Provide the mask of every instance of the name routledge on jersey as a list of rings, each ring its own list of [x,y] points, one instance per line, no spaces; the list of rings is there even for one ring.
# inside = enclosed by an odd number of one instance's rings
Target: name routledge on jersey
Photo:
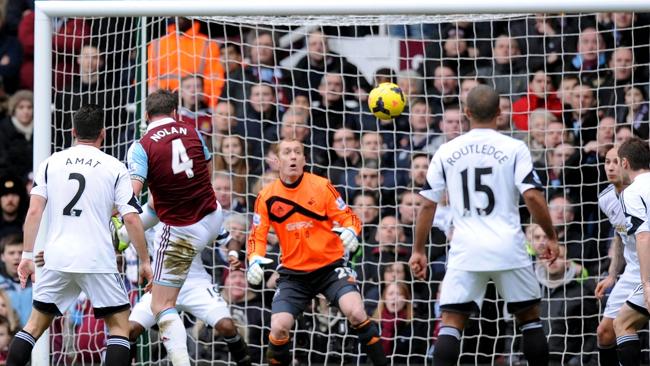
[[[171,126],[172,127],[168,127],[158,130],[151,135],[150,138],[153,142],[157,142],[164,137],[173,134],[180,134],[187,135],[187,128],[183,127],[179,127]]]
[[[85,165],[90,166],[94,168],[101,164],[101,162],[99,161],[95,161],[94,162],[92,158],[83,158],[75,157],[73,162],[73,158],[67,158],[66,161],[65,165]]]
[[[457,150],[456,150],[451,153],[451,157],[447,158],[447,163],[452,166],[461,158],[464,156],[472,154],[479,154],[491,156],[499,163],[502,164],[510,158],[503,151],[499,150],[493,146],[488,144],[479,145],[477,144],[473,144],[471,145],[466,145]]]

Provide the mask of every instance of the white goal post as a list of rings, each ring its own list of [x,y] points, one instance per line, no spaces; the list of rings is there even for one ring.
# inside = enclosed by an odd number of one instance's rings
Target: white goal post
[[[498,0],[494,1],[474,0],[441,1],[423,0],[330,0],[326,1],[264,0],[234,1],[208,0],[170,1],[143,1],[129,0],[123,1],[35,1],[34,68],[34,148],[33,163],[34,169],[52,153],[53,74],[53,19],[67,17],[142,17],[143,21],[134,31],[141,31],[139,48],[141,60],[138,65],[138,72],[143,81],[137,86],[140,90],[140,102],[146,98],[147,90],[147,36],[146,17],[179,17],[183,16],[204,17],[218,16],[223,17],[253,16],[272,17],[313,17],[308,24],[318,24],[318,16],[402,16],[403,23],[409,23],[408,18],[424,15],[563,13],[624,11],[637,12],[650,12],[650,0],[640,0],[597,1],[591,0]],[[32,365],[50,365],[48,341],[46,332],[33,351]],[[37,238],[37,248],[42,248],[46,224],[43,224]],[[145,103],[134,103],[138,108],[143,109]],[[140,116],[145,115],[140,109]]]

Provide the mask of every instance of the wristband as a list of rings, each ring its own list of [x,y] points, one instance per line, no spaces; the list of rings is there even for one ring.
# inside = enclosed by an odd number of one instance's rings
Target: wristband
[[[33,252],[29,251],[23,251],[22,254],[22,259],[34,260],[34,256]]]

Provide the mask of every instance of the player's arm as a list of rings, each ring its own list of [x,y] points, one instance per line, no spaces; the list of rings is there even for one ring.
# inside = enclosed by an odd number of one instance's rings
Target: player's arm
[[[615,234],[610,250],[609,257],[610,255],[610,263],[607,277],[600,281],[598,283],[595,289],[595,294],[596,298],[601,299],[604,297],[605,293],[609,288],[613,287],[616,282],[618,274],[621,272],[624,267],[625,262],[623,252],[623,245],[620,236]]]
[[[645,227],[638,231],[635,236],[636,240],[636,245],[639,261],[641,279],[643,286],[646,303],[646,307],[649,307],[648,300],[650,293],[650,233],[647,221],[642,225]]]
[[[337,222],[339,226],[332,229],[339,236],[344,247],[350,254],[355,253],[359,246],[359,242],[358,237],[361,232],[361,221],[352,210],[345,202],[337,191],[330,182],[327,182],[323,196],[326,201],[326,215],[333,221]]]
[[[255,204],[255,209],[253,217],[253,224],[249,235],[247,248],[247,257],[248,263],[247,278],[248,282],[254,285],[260,284],[265,275],[262,266],[273,262],[271,259],[265,258],[266,250],[267,238],[270,227],[270,222],[265,200],[261,194],[257,197]]]
[[[144,232],[143,225],[139,215],[142,211],[132,189],[129,177],[129,173],[123,165],[118,174],[117,182],[115,190],[115,200],[114,204],[123,219],[128,235],[136,250],[139,260],[140,281],[145,280],[151,283],[153,277]]]
[[[421,209],[416,219],[413,248],[409,264],[415,277],[421,279],[426,279],[428,260],[425,250],[425,243],[429,236],[437,207],[437,203],[441,201],[445,192],[446,183],[443,165],[439,149],[434,156],[427,171],[426,182],[423,188],[420,192]]]
[[[542,259],[547,259],[553,262],[559,254],[559,249],[557,241],[557,236],[550,217],[546,200],[542,192],[542,187],[541,182],[533,167],[530,152],[522,141],[514,154],[514,175],[515,185],[523,197],[526,205],[533,219],[542,229],[548,238],[545,250],[539,257]]]
[[[196,132],[201,142],[202,147],[208,169],[209,176],[212,180],[213,175],[213,171],[214,169],[212,159],[212,155],[209,150],[202,134],[198,129],[195,129]]]
[[[129,149],[127,155],[127,163],[129,172],[131,179],[132,190],[137,198],[141,194],[147,177],[148,169],[148,159],[145,150],[139,142],[134,142]]]
[[[35,280],[34,275],[33,251],[35,246],[36,237],[38,233],[43,214],[47,203],[47,183],[48,159],[40,165],[34,178],[34,183],[31,192],[30,204],[25,219],[23,230],[23,250],[22,259],[18,267],[18,273],[22,289],[26,287],[27,278],[30,277],[32,282]]]

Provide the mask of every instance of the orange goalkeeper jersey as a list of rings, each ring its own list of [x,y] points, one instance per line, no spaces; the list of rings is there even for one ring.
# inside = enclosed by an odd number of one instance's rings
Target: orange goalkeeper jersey
[[[295,271],[310,272],[332,263],[342,258],[344,253],[343,245],[338,235],[331,230],[335,221],[341,227],[353,227],[358,236],[361,229],[361,224],[358,218],[346,204],[329,181],[324,178],[305,172],[300,180],[291,185],[285,185],[279,178],[260,192],[256,201],[252,228],[248,241],[247,253],[249,257],[253,255],[266,256],[267,235],[272,225],[279,240],[281,252],[281,267]]]

